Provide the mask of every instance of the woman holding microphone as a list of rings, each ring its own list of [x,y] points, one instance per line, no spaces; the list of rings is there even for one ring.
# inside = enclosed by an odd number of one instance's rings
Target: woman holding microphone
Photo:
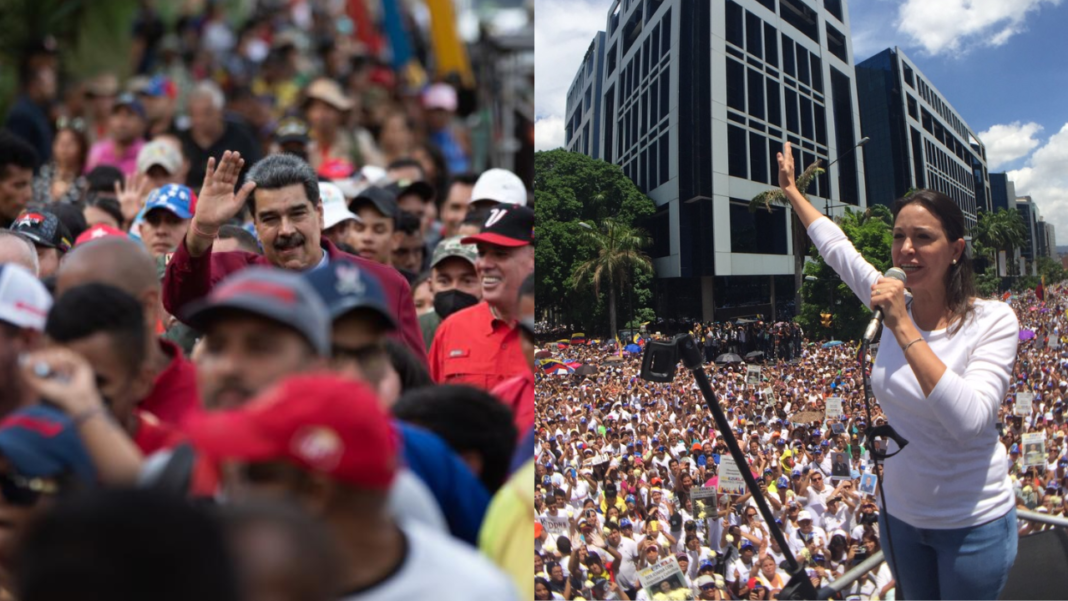
[[[885,328],[871,378],[873,394],[894,427],[910,443],[885,463],[884,487],[886,504],[879,513],[880,533],[889,533],[893,551],[885,553],[904,599],[998,599],[1017,552],[1015,499],[1006,468],[1006,453],[996,430],[998,408],[1005,395],[1016,357],[1019,327],[1015,312],[1005,303],[976,298],[970,259],[965,256],[963,213],[952,199],[936,191],[922,190],[894,202],[892,261],[906,273],[906,283],[884,277],[857,252],[840,228],[811,205],[796,188],[791,146],[787,142],[778,157],[780,185],[821,255],[866,306],[883,311]],[[897,449],[892,440],[888,453]]]

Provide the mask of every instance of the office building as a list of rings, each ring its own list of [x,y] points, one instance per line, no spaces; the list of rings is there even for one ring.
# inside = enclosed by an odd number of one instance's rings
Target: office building
[[[569,151],[584,154],[596,159],[602,158],[600,153],[602,77],[605,51],[604,46],[605,35],[603,31],[596,34],[568,91],[566,106],[565,148]]]
[[[599,156],[619,166],[659,208],[646,225],[654,243],[647,251],[654,260],[658,316],[716,320],[759,314],[781,318],[792,314],[796,290],[789,214],[781,207],[749,213],[749,199],[778,185],[776,154],[785,140],[792,141],[798,172],[817,158],[827,163],[845,155],[806,191],[816,206],[841,214],[844,205],[865,207],[865,182],[860,166],[861,151],[847,153],[861,137],[846,3],[841,0],[727,0],[720,2],[684,0],[616,0],[609,10],[606,28]]]
[[[864,153],[868,203],[889,205],[912,188],[927,188],[939,191],[953,198],[964,212],[967,228],[975,227],[978,210],[987,210],[991,207],[990,187],[983,144],[944,97],[899,47],[885,50],[856,65],[856,78],[863,133],[871,138]]]
[[[1034,264],[1038,248],[1038,224],[1039,216],[1038,209],[1030,196],[1024,196],[1016,199],[1016,208],[1020,213],[1025,228],[1026,240],[1024,247],[1020,249],[1020,274],[1028,274],[1035,275]]]
[[[1037,256],[1040,257],[1054,258],[1057,254],[1056,250],[1055,233],[1053,224],[1043,220],[1041,218],[1036,222]]]
[[[1009,180],[1006,173],[989,173],[991,204],[991,209],[995,212],[999,209],[1008,209],[1014,205],[1016,196],[1014,184],[1011,180]]]

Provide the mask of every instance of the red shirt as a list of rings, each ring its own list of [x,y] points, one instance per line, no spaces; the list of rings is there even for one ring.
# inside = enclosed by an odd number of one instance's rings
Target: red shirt
[[[157,377],[151,393],[141,401],[139,408],[151,413],[161,421],[171,425],[178,425],[191,412],[199,411],[201,406],[196,380],[196,370],[192,362],[185,358],[180,348],[172,342],[164,339],[159,339],[160,346],[165,354],[172,358],[170,363]]]
[[[443,321],[437,330],[430,352],[431,375],[436,382],[444,384],[467,384],[487,390],[491,390],[509,378],[530,372],[521,348],[518,330],[493,315],[487,302],[483,301],[476,305],[453,314]]]
[[[165,309],[172,315],[181,318],[183,308],[188,304],[206,296],[217,283],[232,273],[251,265],[270,266],[267,257],[243,251],[215,252],[210,250],[200,257],[195,258],[190,255],[183,240],[170,259],[163,281],[162,299]],[[359,257],[342,252],[325,237],[320,242],[330,260],[345,258],[377,277],[382,286],[389,308],[398,322],[398,329],[390,335],[404,343],[421,362],[426,362],[426,351],[414,306],[414,302],[408,282],[396,269]]]
[[[535,391],[535,382],[533,374],[528,369],[525,373],[505,381],[493,389],[492,393],[513,411],[514,420],[520,439],[524,437],[534,423],[535,407],[534,395]]]

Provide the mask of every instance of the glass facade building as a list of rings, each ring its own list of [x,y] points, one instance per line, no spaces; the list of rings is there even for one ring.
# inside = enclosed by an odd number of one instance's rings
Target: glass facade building
[[[596,159],[601,158],[601,94],[602,74],[604,66],[604,32],[598,32],[589,46],[583,61],[569,89],[566,102],[565,149],[569,151],[584,154]]]
[[[989,175],[991,198],[991,210],[995,212],[1000,209],[1009,209],[1015,202],[1016,194],[1013,181],[1009,180],[1006,173],[990,173]]]
[[[747,315],[788,316],[795,293],[790,218],[783,207],[750,213],[748,199],[777,185],[777,154],[786,140],[792,141],[798,172],[818,158],[826,165],[853,147],[860,138],[860,112],[856,94],[846,3],[835,0],[726,0],[722,2],[683,0],[616,0],[609,11],[604,38],[600,149],[578,150],[616,164],[657,204],[658,212],[644,225],[654,240],[650,250],[658,278],[658,316],[718,320]],[[844,205],[866,207],[864,175],[860,168],[861,152],[848,153],[806,191],[815,205],[839,213]]]
[[[976,225],[977,212],[991,208],[990,182],[986,166],[985,147],[954,109],[898,47],[883,51],[856,65],[856,78],[863,132],[871,138],[864,155],[868,202],[889,205],[912,188],[928,188],[944,193],[956,201],[964,213],[968,228]]]

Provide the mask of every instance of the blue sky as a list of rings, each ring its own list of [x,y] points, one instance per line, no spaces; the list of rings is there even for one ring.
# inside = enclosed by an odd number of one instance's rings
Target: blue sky
[[[860,61],[892,45],[902,48],[986,145],[990,171],[1008,171],[1020,195],[1031,194],[1044,218],[1055,225],[1058,239],[1068,243],[1068,60],[1068,34],[1063,26],[1068,22],[1068,0],[852,0],[848,2],[855,59]],[[548,149],[562,145],[566,91],[595,31],[603,30],[611,0],[535,0],[537,148]]]

